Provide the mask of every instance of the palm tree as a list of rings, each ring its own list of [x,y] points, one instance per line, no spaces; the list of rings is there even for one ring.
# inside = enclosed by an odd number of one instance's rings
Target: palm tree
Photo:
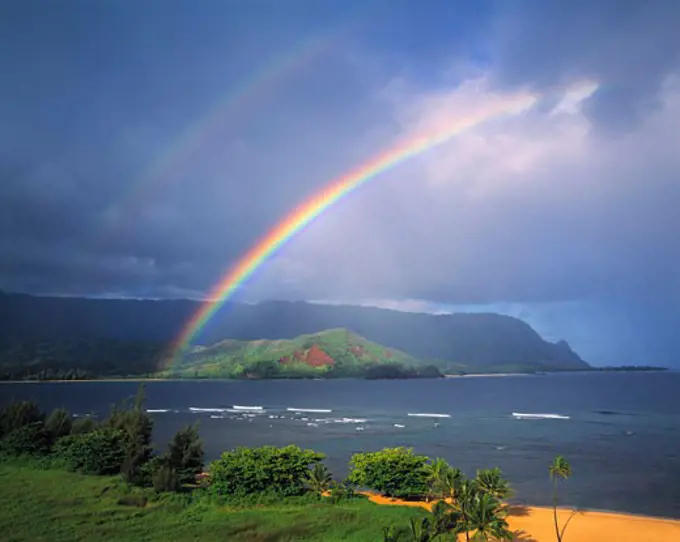
[[[475,504],[475,500],[479,492],[477,485],[476,480],[462,480],[457,489],[456,498],[454,502],[454,509],[460,514],[460,524],[459,531],[465,533],[466,542],[470,542],[470,523],[471,511]]]
[[[427,463],[425,466],[426,478],[429,488],[429,493],[428,497],[435,497],[442,498],[442,483],[447,472],[451,468],[445,459],[437,458],[431,463]]]
[[[444,501],[440,500],[432,507],[430,518],[433,532],[440,536],[448,533],[456,533],[460,531],[461,525],[461,514],[450,504]]]
[[[571,467],[567,460],[563,456],[558,455],[549,467],[549,474],[550,478],[553,482],[553,504],[554,520],[557,542],[562,542],[563,535],[568,523],[565,523],[564,527],[560,530],[558,523],[557,510],[557,495],[558,481],[560,478],[564,480],[568,479],[571,474]]]
[[[426,473],[426,477],[429,487],[429,493],[428,497],[452,501],[455,497],[456,491],[463,477],[462,473],[459,468],[451,467],[443,458],[438,458],[431,463],[425,465]]]
[[[309,487],[312,491],[320,496],[331,487],[332,477],[326,466],[321,463],[315,463],[312,469],[307,472],[306,481]]]
[[[486,542],[493,540],[512,540],[513,536],[508,528],[508,524],[505,518],[505,514],[500,505],[500,501],[491,495],[483,492],[475,495],[469,504],[467,522],[466,527],[468,531],[474,531],[473,541]]]
[[[449,469],[444,472],[440,483],[440,487],[443,498],[452,503],[457,498],[457,494],[463,479],[463,473],[459,468],[453,467],[449,467]]]
[[[420,520],[412,519],[410,521],[411,532],[414,542],[432,542],[440,536],[440,533],[436,532],[429,517],[425,517]]]
[[[497,467],[492,469],[477,470],[476,480],[480,491],[486,493],[499,500],[501,500],[509,496],[511,491],[508,481],[503,478],[501,470]]]
[[[383,542],[398,542],[401,537],[400,533],[392,527],[383,527]]]

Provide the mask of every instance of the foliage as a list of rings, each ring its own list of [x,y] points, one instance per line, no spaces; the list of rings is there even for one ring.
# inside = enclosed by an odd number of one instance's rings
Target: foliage
[[[50,445],[50,437],[42,421],[36,421],[16,428],[6,434],[0,442],[0,454],[7,456],[13,456],[26,455],[39,456],[49,453]]]
[[[320,496],[331,487],[332,477],[326,466],[319,462],[314,464],[310,470],[306,474],[305,482],[306,482],[312,492]]]
[[[203,471],[204,453],[198,430],[198,424],[188,426],[177,432],[168,446],[168,450],[166,454],[166,461],[168,466],[175,471],[179,484],[194,483],[198,474]]]
[[[49,433],[51,441],[54,442],[60,438],[68,435],[71,433],[73,426],[73,421],[72,417],[68,411],[62,408],[51,411],[45,422],[45,430]]]
[[[386,448],[377,452],[358,453],[353,455],[350,461],[351,468],[348,480],[357,485],[378,491],[390,497],[411,497],[424,495],[428,492],[426,464],[428,460],[427,456],[415,455],[411,448],[397,447],[399,448]]]
[[[474,535],[473,539],[476,541],[485,542],[492,540],[513,540],[513,535],[509,530],[504,511],[501,507],[499,501],[490,494],[481,491],[471,495],[470,503],[466,503],[466,509],[467,513],[465,526],[466,532],[470,531],[474,531]]]
[[[476,482],[478,487],[481,492],[486,493],[499,500],[507,498],[511,493],[511,489],[507,480],[503,478],[501,470],[497,467],[490,469],[477,470],[476,477]]]
[[[457,468],[451,467],[443,458],[438,458],[433,461],[425,465],[426,477],[429,489],[429,496],[439,499],[454,499],[458,487],[463,477],[462,472]]]
[[[305,489],[305,480],[310,466],[324,459],[324,454],[302,449],[293,445],[281,448],[266,446],[259,448],[246,448],[240,447],[232,451],[224,452],[219,459],[210,464],[210,470],[213,489],[223,495],[241,496],[256,493],[271,493],[285,496],[302,495]]]
[[[350,500],[356,497],[357,493],[353,484],[347,481],[337,482],[333,481],[330,485],[329,492],[329,499],[332,504],[336,504],[343,501]]]
[[[151,474],[152,483],[154,490],[159,493],[164,492],[174,492],[178,490],[180,486],[180,478],[176,470],[170,465],[161,463],[155,471]]]
[[[64,460],[70,470],[90,474],[108,475],[120,473],[127,454],[127,442],[126,435],[121,429],[103,428],[88,433],[69,435],[58,440],[54,448],[54,455]]]
[[[420,376],[418,368],[422,363],[405,353],[376,344],[345,329],[331,329],[313,334],[301,335],[293,339],[279,340],[260,340],[250,341],[226,340],[208,347],[196,349],[186,354],[163,374],[175,377],[281,378],[328,378],[369,376],[374,373],[379,375],[382,367],[386,367],[385,377],[408,378]],[[441,376],[435,367],[425,369],[423,376]]]
[[[562,542],[564,533],[568,524],[567,522],[561,529],[559,528],[557,512],[558,496],[557,492],[559,479],[567,480],[571,475],[571,467],[567,460],[562,456],[558,455],[549,467],[549,474],[550,478],[553,482],[553,516],[557,542]]]
[[[122,406],[114,406],[109,417],[104,423],[104,427],[122,434],[124,439],[124,457],[120,469],[123,476],[129,483],[144,483],[142,467],[151,457],[153,449],[151,445],[153,422],[152,418],[145,413],[144,406],[145,399],[144,384],[139,387],[137,395],[132,406],[128,407],[125,401]]]
[[[85,417],[76,419],[72,422],[71,431],[72,434],[83,434],[91,432],[97,429],[99,425],[97,421],[91,417],[87,416]]]
[[[436,378],[444,376],[434,365],[429,365],[422,367],[410,367],[397,363],[389,363],[387,364],[378,364],[367,366],[365,373],[365,378],[370,380],[381,379],[398,379],[421,378]]]
[[[45,415],[40,410],[34,401],[13,401],[0,410],[0,439],[15,430],[30,424],[38,423],[44,421]]]

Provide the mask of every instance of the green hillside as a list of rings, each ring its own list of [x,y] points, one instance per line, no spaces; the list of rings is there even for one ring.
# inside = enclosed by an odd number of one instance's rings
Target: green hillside
[[[313,377],[326,378],[355,376],[396,378],[422,375],[424,364],[406,353],[374,343],[346,329],[332,329],[317,333],[299,336],[293,339],[244,341],[228,339],[207,347],[197,347],[174,362],[162,375],[172,377],[272,378],[281,377]]]

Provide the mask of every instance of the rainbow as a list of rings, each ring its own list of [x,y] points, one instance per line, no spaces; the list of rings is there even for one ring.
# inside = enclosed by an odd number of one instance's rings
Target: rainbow
[[[332,181],[297,207],[277,224],[248,251],[223,277],[209,294],[207,299],[187,323],[174,343],[172,349],[173,358],[189,346],[193,338],[212,316],[261,265],[274,254],[291,238],[327,209],[370,180],[411,158],[448,141],[455,136],[480,124],[498,117],[523,111],[532,106],[538,100],[535,96],[526,94],[501,101],[474,114],[452,122],[443,128],[435,129],[398,144],[350,172]]]

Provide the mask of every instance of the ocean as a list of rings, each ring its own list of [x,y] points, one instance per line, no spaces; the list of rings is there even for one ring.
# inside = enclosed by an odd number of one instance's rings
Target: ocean
[[[327,463],[337,477],[344,476],[352,453],[406,445],[427,456],[444,458],[472,476],[477,468],[500,466],[515,490],[514,502],[549,506],[552,497],[547,465],[560,453],[572,464],[573,476],[561,486],[561,505],[680,518],[680,372],[651,372],[647,373],[579,373],[529,376],[471,377],[430,380],[367,381],[363,380],[177,381],[146,382],[147,404],[155,423],[154,439],[162,449],[176,430],[198,420],[208,461],[217,458],[221,452],[236,446],[284,445],[292,443],[326,453]],[[113,403],[135,394],[138,382],[71,382],[67,383],[0,383],[0,401],[34,398],[44,410],[64,406],[75,414],[105,416]],[[559,415],[555,417],[523,418],[512,413]]]

